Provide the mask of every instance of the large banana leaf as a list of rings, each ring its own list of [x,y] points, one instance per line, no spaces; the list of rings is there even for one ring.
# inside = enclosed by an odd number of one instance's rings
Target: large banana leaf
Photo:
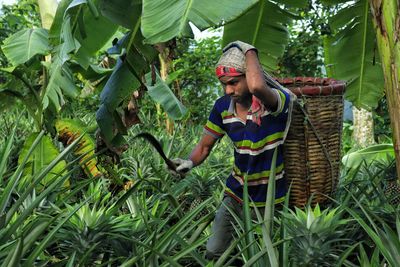
[[[37,0],[39,7],[42,26],[42,27],[49,30],[54,20],[54,18],[58,5],[58,1],[56,0]]]
[[[63,93],[71,97],[75,97],[78,95],[78,91],[74,81],[73,76],[69,69],[67,64],[65,64],[71,57],[71,53],[76,51],[79,49],[80,45],[74,37],[72,33],[71,22],[71,15],[66,15],[61,26],[60,38],[62,42],[57,48],[56,52],[54,55],[52,64],[45,64],[49,72],[49,79],[46,88],[42,94],[42,98],[43,108],[46,109],[51,101],[57,110],[60,110],[61,106],[64,104]]]
[[[118,26],[103,16],[98,14],[98,8],[99,4],[97,0],[86,0],[81,2],[87,4],[83,10],[82,13],[83,18],[79,24],[80,30],[76,32],[74,36],[81,45],[75,56],[79,63],[86,69],[90,64],[90,57],[94,56],[105,44],[109,42],[111,46],[111,39],[117,31]],[[77,14],[78,16],[81,14]]]
[[[379,59],[378,51],[375,45],[375,36],[369,9],[369,5],[367,0],[360,0],[355,2],[351,1],[344,7],[335,16],[330,19],[330,26],[336,34],[332,37],[325,39],[325,61],[327,68],[328,76],[338,79],[347,81],[347,87],[345,97],[357,107],[370,108],[376,108],[379,99],[384,95],[384,83],[382,69]]]
[[[121,102],[130,97],[131,93],[140,86],[140,81],[133,75],[128,66],[128,63],[119,59],[115,68],[112,74],[106,84],[100,96],[100,102],[106,105],[111,111],[117,108]]]
[[[53,45],[55,45],[59,44],[61,31],[63,24],[65,12],[70,5],[73,0],[61,0],[58,5],[55,16],[53,22],[49,31],[49,35],[50,41]]]
[[[224,27],[223,44],[224,45],[236,40],[244,41],[257,47],[260,61],[263,66],[268,70],[276,70],[278,61],[283,54],[286,46],[289,40],[289,35],[287,27],[297,16],[291,13],[286,9],[281,8],[279,5],[268,0],[261,0],[238,19],[233,22],[228,24]],[[297,5],[302,6],[307,2],[305,1],[298,1]]]
[[[153,44],[167,41],[178,36],[190,36],[191,32],[189,21],[195,25],[201,30],[205,29],[209,27],[219,25],[223,22],[229,22],[236,18],[251,6],[257,2],[257,0],[250,0],[246,1],[240,0],[204,0],[200,1],[188,0],[143,0],[142,26],[142,31],[147,43]]]
[[[2,49],[5,55],[12,65],[15,66],[22,64],[26,62],[34,56],[39,54],[44,55],[48,54],[51,48],[50,48],[48,40],[48,31],[39,27],[38,29],[26,29],[19,31],[7,38],[4,42]]]
[[[67,15],[63,20],[62,29],[59,37],[61,37],[62,42],[60,46],[59,47],[59,51],[57,51],[56,56],[57,57],[61,60],[60,63],[63,64],[68,60],[70,59],[70,53],[75,52],[80,48],[81,44],[74,38],[72,30],[71,20],[71,16]]]
[[[146,75],[146,83],[149,94],[153,100],[160,104],[172,119],[180,119],[187,113],[187,109],[183,105],[176,97],[166,83],[162,80],[158,74],[156,76],[156,82],[153,86],[152,83],[151,72]]]
[[[386,161],[394,158],[394,151],[393,144],[378,144],[353,152],[349,153],[342,158],[342,162],[346,167],[351,168],[357,168],[364,161],[368,166],[374,161]]]
[[[116,44],[117,48],[113,49],[117,52],[122,51],[122,47],[128,50],[126,54],[121,57],[124,59],[118,59],[117,63],[100,96],[100,106],[96,114],[96,119],[101,130],[103,137],[110,142],[115,138],[121,138],[115,132],[115,128],[121,128],[121,120],[120,116],[116,110],[124,100],[128,99],[134,91],[144,84],[139,80],[147,72],[150,70],[150,62],[152,62],[156,54],[154,49],[151,46],[142,44],[143,37],[138,30],[139,28],[140,20],[136,20],[134,30],[128,34]]]
[[[30,181],[32,174],[36,173],[49,165],[59,154],[59,152],[53,143],[50,137],[45,135],[40,141],[40,142],[35,148],[33,152],[28,159],[26,166],[23,172],[23,176],[18,184],[18,189],[24,188]],[[36,189],[41,190],[45,186],[51,182],[58,174],[65,172],[66,163],[63,159],[50,171],[42,181],[40,186]],[[27,154],[33,143],[38,135],[38,133],[32,133],[27,139],[20,153],[18,160],[18,164],[22,164],[22,162]],[[66,182],[63,186],[66,186],[70,183]]]
[[[78,91],[73,79],[73,75],[70,71],[66,65],[62,65],[60,60],[58,58],[49,66],[47,66],[49,69],[50,78],[42,99],[43,107],[45,109],[47,108],[50,102],[53,104],[57,111],[59,111],[64,103],[63,95],[65,94],[73,98],[78,95]]]
[[[112,0],[114,1],[106,0],[99,0],[99,8],[102,15],[106,17],[111,21],[124,27],[133,30],[136,22],[141,15],[142,9],[142,0]]]
[[[101,103],[99,109],[96,114],[96,119],[103,135],[106,140],[111,141],[115,136],[114,130],[117,124],[114,117],[117,108],[121,102],[130,97],[131,93],[141,85],[140,81],[132,73],[129,68],[127,61],[123,61],[119,59],[115,67],[113,72],[107,82],[100,96],[100,101]]]

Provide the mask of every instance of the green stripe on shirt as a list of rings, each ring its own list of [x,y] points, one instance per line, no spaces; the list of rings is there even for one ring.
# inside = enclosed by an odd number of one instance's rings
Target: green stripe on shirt
[[[257,142],[253,142],[250,140],[243,140],[238,142],[234,142],[234,145],[237,147],[248,147],[252,149],[259,149],[263,147],[268,143],[272,142],[281,138],[283,138],[284,134],[284,132],[278,132],[271,135],[269,135],[265,138]]]
[[[252,180],[256,180],[265,177],[269,177],[271,172],[269,171],[271,170],[267,170],[258,173],[248,174],[247,176],[249,181]],[[241,172],[239,168],[235,165],[234,164],[233,170],[235,174],[241,177],[244,177],[244,173]],[[282,171],[284,168],[284,163],[281,163],[278,167],[277,165],[275,172],[278,173],[282,172]]]

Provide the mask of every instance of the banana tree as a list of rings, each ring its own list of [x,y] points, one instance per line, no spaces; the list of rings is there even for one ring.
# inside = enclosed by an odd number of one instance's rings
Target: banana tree
[[[267,70],[272,71],[277,69],[278,60],[281,58],[289,41],[289,32],[287,27],[295,19],[300,17],[295,13],[297,9],[307,6],[307,0],[292,1],[288,0],[282,0],[277,3],[269,0],[259,0],[256,4],[239,18],[231,23],[228,23],[224,28],[223,45],[236,40],[242,40],[255,46],[258,50],[260,61]]]
[[[87,72],[100,74],[94,80],[107,80],[100,97],[100,106],[96,116],[103,137],[109,143],[120,144],[128,126],[121,113],[121,109],[128,102],[135,107],[135,97],[146,90],[150,91],[157,81],[154,70],[150,84],[146,83],[145,74],[149,72],[157,52],[152,45],[168,41],[176,37],[192,37],[189,21],[201,29],[221,25],[234,19],[258,1],[254,0],[244,2],[239,0],[232,1],[226,0],[217,2],[208,0],[206,4],[183,0],[161,2],[134,0],[127,1],[117,0],[112,1],[98,0],[61,0],[54,14],[54,7],[47,8],[46,1],[39,1],[44,27],[49,28],[29,29],[14,34],[5,41],[2,48],[12,66],[4,70],[15,77],[0,93],[7,96],[17,97],[25,103],[36,123],[36,128],[41,129],[45,123],[50,121],[48,128],[52,128],[53,123],[46,114],[52,116],[60,110],[65,101],[65,95],[75,98],[80,93],[76,85],[80,82],[76,78],[86,78]],[[93,65],[93,57],[107,43],[113,41],[114,47],[112,53],[117,55],[118,61],[111,75]],[[162,94],[171,96],[168,102],[179,107],[171,109],[178,112],[172,116],[179,118],[184,115],[184,109],[180,108],[180,103],[168,93],[169,89],[165,86],[156,86]],[[118,29],[122,32],[129,30],[119,41],[114,38]],[[124,115],[132,111],[128,109]]]
[[[332,18],[331,26],[336,30],[337,34],[332,39],[327,39],[325,55],[332,67],[331,72],[333,77],[349,81],[346,97],[358,107],[363,107],[369,109],[376,107],[380,98],[386,93],[393,132],[393,142],[395,153],[398,177],[400,178],[400,81],[400,71],[399,67],[400,61],[400,47],[398,41],[400,33],[398,22],[400,19],[398,2],[393,0],[381,1],[372,1],[362,0],[354,1],[332,0],[324,0],[329,4],[343,4],[338,14]]]
[[[66,0],[57,4],[57,1],[39,1],[43,28],[21,30],[6,39],[2,47],[3,51],[11,66],[1,70],[10,74],[12,78],[8,80],[7,84],[0,89],[0,94],[17,98],[23,102],[34,119],[37,131],[47,125],[48,130],[52,128],[51,117],[60,110],[65,101],[65,96],[74,98],[78,96],[79,92],[74,76],[71,69],[78,61],[81,66],[87,66],[90,58],[112,37],[118,27],[105,19],[101,19],[93,8],[89,8],[88,1]],[[101,36],[96,33],[106,25]]]
[[[114,45],[113,53],[117,53],[119,60],[116,67],[108,80],[102,93],[100,107],[95,115],[105,141],[113,146],[118,146],[124,141],[122,136],[126,131],[127,126],[118,115],[118,110],[123,102],[137,90],[138,95],[147,90],[155,101],[160,101],[164,109],[168,111],[170,117],[178,119],[185,115],[185,110],[177,99],[157,76],[152,65],[158,53],[153,47],[168,47],[167,43],[176,37],[193,37],[189,21],[201,29],[218,26],[236,18],[258,1],[254,0],[248,1],[233,0],[213,1],[209,0],[200,2],[184,0],[166,1],[133,0],[127,1],[118,0],[110,1],[101,0],[99,3],[101,14],[117,24],[130,30],[127,34]]]

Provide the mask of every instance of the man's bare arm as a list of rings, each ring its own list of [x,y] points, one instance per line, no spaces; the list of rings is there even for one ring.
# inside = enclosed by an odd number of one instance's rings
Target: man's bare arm
[[[204,134],[201,139],[200,141],[192,151],[190,156],[189,157],[189,158],[193,163],[194,166],[198,166],[200,164],[207,158],[211,151],[217,140],[218,139],[216,139],[210,135],[206,134]]]
[[[278,107],[278,97],[276,93],[265,83],[263,71],[258,59],[257,52],[254,50],[248,50],[245,55],[246,59],[246,79],[247,83],[250,93],[254,95],[259,99],[260,99],[267,109],[271,111],[276,111]]]

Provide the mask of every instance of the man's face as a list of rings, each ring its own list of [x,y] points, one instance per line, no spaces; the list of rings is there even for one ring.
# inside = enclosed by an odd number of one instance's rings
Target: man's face
[[[242,76],[234,76],[236,77],[224,76],[220,77],[219,79],[224,89],[225,94],[229,95],[235,102],[241,103],[245,103],[251,96],[247,84],[246,78],[243,74]]]

